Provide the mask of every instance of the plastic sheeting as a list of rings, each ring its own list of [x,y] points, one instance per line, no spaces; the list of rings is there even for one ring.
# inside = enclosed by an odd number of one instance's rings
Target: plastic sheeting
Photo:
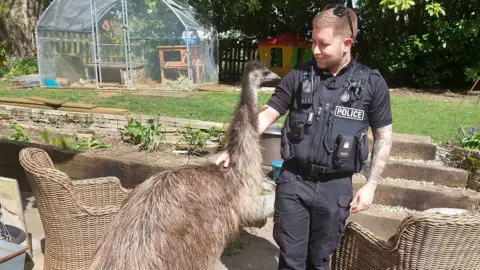
[[[190,89],[195,85],[218,82],[218,45],[217,34],[211,25],[200,24],[199,15],[192,7],[170,0],[155,1],[151,0],[54,0],[40,18],[37,27],[37,38],[39,71],[41,84],[46,87],[45,82],[63,78],[68,79],[74,87],[101,88],[107,87],[122,88],[148,88],[152,90],[160,88]]]

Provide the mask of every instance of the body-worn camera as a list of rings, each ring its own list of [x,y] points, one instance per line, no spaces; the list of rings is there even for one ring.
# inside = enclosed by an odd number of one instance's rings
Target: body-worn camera
[[[341,100],[343,104],[348,106],[349,105],[359,100],[363,91],[363,87],[360,81],[353,81],[352,79],[348,79],[345,84],[344,89],[341,95]]]
[[[337,138],[338,145],[336,151],[336,158],[335,160],[336,164],[340,166],[344,164],[344,163],[350,156],[352,151],[354,140],[353,136],[345,136],[339,135]]]
[[[301,104],[304,105],[311,105],[313,102],[314,81],[314,74],[313,67],[314,66],[310,67],[310,74],[306,71],[303,72],[302,84],[301,95]]]
[[[291,139],[296,140],[298,141],[303,140],[304,134],[304,124],[302,121],[296,120],[293,122],[293,126],[291,128]]]

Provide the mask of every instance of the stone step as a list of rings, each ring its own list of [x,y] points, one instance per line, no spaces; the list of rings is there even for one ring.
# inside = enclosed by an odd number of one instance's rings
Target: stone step
[[[366,228],[377,236],[381,237],[382,239],[387,240],[396,233],[403,220],[403,219],[407,217],[409,213],[416,212],[411,210],[400,207],[395,207],[382,205],[378,205],[372,204],[368,209],[355,213],[351,213],[346,222],[355,222]]]
[[[454,188],[435,185],[432,183],[398,179],[385,178],[379,182],[375,192],[373,203],[392,206],[401,206],[412,210],[423,211],[427,209],[440,207],[470,209],[474,205],[480,203],[480,193],[464,188]],[[361,175],[354,175],[353,180],[353,188],[355,194],[365,183],[365,178]]]
[[[464,170],[450,167],[443,166],[439,163],[396,159],[393,158],[388,161],[387,165],[382,174],[382,177],[387,178],[399,178],[411,180],[432,182],[436,184],[451,187],[464,187],[467,185],[468,177],[468,172]]]
[[[409,135],[411,134],[392,133],[392,143],[391,156],[395,157],[399,157],[407,159],[434,160],[436,156],[437,146],[434,144],[430,143],[430,136]],[[371,153],[373,145],[373,136],[371,132],[369,132],[369,148]]]

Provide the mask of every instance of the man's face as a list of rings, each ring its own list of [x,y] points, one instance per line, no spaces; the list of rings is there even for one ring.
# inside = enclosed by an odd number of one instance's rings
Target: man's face
[[[312,34],[312,51],[318,67],[322,69],[329,69],[336,66],[340,64],[342,59],[346,52],[346,48],[344,44],[344,39],[339,35],[334,35],[332,28],[328,27],[321,27],[323,28],[314,27]]]

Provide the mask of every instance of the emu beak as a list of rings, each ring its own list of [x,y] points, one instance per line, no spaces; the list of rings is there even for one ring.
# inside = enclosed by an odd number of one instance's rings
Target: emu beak
[[[273,81],[279,80],[282,78],[275,73],[271,71],[270,71],[267,76],[266,75],[264,81],[268,82]]]

